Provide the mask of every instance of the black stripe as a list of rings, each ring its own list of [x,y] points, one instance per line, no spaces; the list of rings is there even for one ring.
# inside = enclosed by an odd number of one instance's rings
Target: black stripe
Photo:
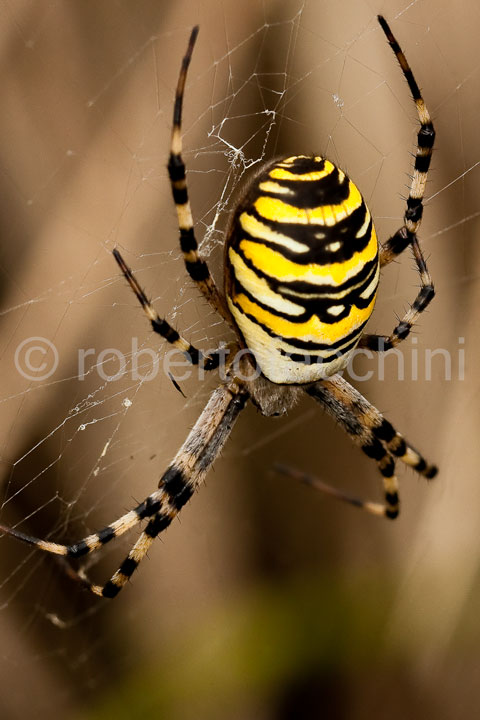
[[[185,264],[187,271],[192,279],[196,282],[202,282],[208,279],[210,275],[207,264],[202,260],[198,260],[196,261],[185,261]]]
[[[160,513],[152,518],[147,525],[144,530],[145,535],[153,539],[154,539],[164,530],[171,524],[172,520],[168,515],[164,515]]]
[[[433,146],[436,134],[432,123],[424,123],[421,127],[418,133],[417,138],[418,146],[423,149],[428,148],[430,150]]]
[[[119,571],[120,573],[129,578],[134,572],[138,566],[138,561],[131,557],[127,556],[120,566]]]
[[[371,217],[365,233],[359,239],[355,236],[365,222],[367,210],[364,202],[349,215],[332,226],[282,222],[266,219],[252,206],[257,198],[255,194],[250,205],[242,205],[236,214],[232,227],[232,231],[227,244],[237,250],[242,239],[250,240],[266,246],[280,253],[286,258],[301,265],[313,263],[321,265],[348,260],[356,253],[363,251],[370,241],[373,225]],[[271,230],[305,245],[309,248],[306,252],[299,253],[286,247],[261,238],[254,237],[241,227],[239,220],[240,214],[245,211]],[[339,242],[340,246],[338,250],[332,252],[326,248],[333,242]],[[325,237],[319,238],[315,236],[321,233]]]
[[[431,159],[431,155],[417,155],[415,159],[414,169],[425,174],[428,170],[430,165]]]
[[[294,162],[285,164],[286,158],[278,160],[274,160],[271,165],[276,166],[286,165],[282,167],[280,169],[299,175],[314,172],[320,172],[324,170],[325,164],[325,159],[323,158],[315,159],[315,156],[308,156],[304,157],[296,156],[293,161]],[[273,166],[269,166],[267,172],[271,172]],[[278,181],[274,179],[276,183]]]
[[[396,435],[396,432],[391,423],[387,420],[383,418],[381,425],[372,429],[376,437],[386,442],[390,442]]]
[[[295,348],[309,350],[313,352],[317,350],[331,350],[341,348],[349,339],[360,335],[369,318],[363,322],[360,326],[346,336],[340,338],[336,341],[330,344],[320,343],[313,341],[304,341],[300,339],[287,336],[280,336],[252,315],[243,311],[233,300],[236,308],[247,318],[257,325],[272,338],[277,339]]]
[[[382,352],[387,351],[393,348],[393,344],[386,336],[372,335],[366,335],[362,338],[361,347],[376,352]]]
[[[411,244],[415,237],[415,235],[409,231],[406,227],[402,226],[393,236],[388,239],[384,245],[384,251],[390,251],[396,255],[401,254],[409,244]]]
[[[399,500],[397,492],[387,492],[385,495],[386,502],[390,505],[394,506],[398,505]]]
[[[123,574],[127,577],[131,577],[131,576],[138,566],[138,562],[133,559],[134,558],[127,557],[123,562],[118,571]],[[113,598],[117,596],[123,586],[117,585],[110,580],[104,585],[102,592],[102,596],[106,598]]]
[[[378,286],[374,287],[367,297],[360,297],[373,279],[369,276],[363,284],[340,299],[326,297],[322,298],[309,299],[290,295],[281,292],[282,288],[276,289],[280,297],[295,304],[304,310],[301,314],[296,315],[274,308],[267,303],[262,302],[239,283],[235,276],[234,290],[231,294],[231,298],[235,305],[241,310],[241,308],[237,302],[237,296],[243,294],[254,304],[265,311],[276,317],[285,319],[293,324],[303,324],[315,316],[324,324],[335,325],[350,314],[353,305],[361,310],[369,306]],[[335,315],[329,312],[330,307],[344,305],[344,310]],[[371,275],[375,274],[375,267]]]
[[[381,460],[385,456],[386,452],[379,440],[372,438],[369,442],[361,446],[362,451],[369,457],[377,460]]]
[[[361,284],[357,287],[353,287],[351,291],[342,296],[341,298],[329,297],[329,295],[335,295],[345,287],[343,286],[328,286],[330,291],[325,298],[311,299],[304,297],[297,291],[295,295],[289,293],[288,291],[291,287],[291,282],[287,285],[283,284],[279,284],[277,291],[281,293],[283,298],[304,306],[308,310],[311,303],[311,313],[315,314],[315,307],[316,303],[326,303],[330,306],[336,304],[357,305],[357,307],[366,307],[370,302],[377,289],[378,282],[367,298],[361,298],[360,296],[368,287],[372,283],[377,271],[377,264],[374,260],[369,265],[370,271]],[[311,284],[311,294],[315,294],[315,285]],[[360,274],[355,277],[358,279]]]
[[[382,460],[379,465],[382,476],[386,478],[390,478],[393,476],[395,469],[395,462],[391,456],[388,456]]]
[[[83,556],[87,554],[91,551],[89,547],[84,540],[79,542],[72,545],[67,546],[67,554],[69,557],[76,558]]]
[[[178,332],[171,327],[165,320],[161,319],[155,319],[151,320],[151,324],[154,331],[159,334],[171,344],[175,344],[180,338]]]
[[[384,418],[380,426],[372,428],[374,435],[379,439],[388,444],[388,451],[397,457],[403,457],[407,451],[407,446],[405,441],[402,437],[398,435],[391,423]]]
[[[435,294],[435,291],[433,285],[425,285],[420,291],[412,306],[412,309],[417,312],[421,312],[426,308],[433,298]]]
[[[417,463],[413,466],[416,471],[420,473],[422,473],[426,468],[427,467],[426,462],[423,458],[421,458],[418,463]]]
[[[342,283],[337,285],[317,285],[304,281],[293,281],[286,283],[286,281],[273,279],[271,284],[275,290],[281,294],[284,298],[302,304],[309,301],[308,298],[303,299],[301,295],[318,294],[327,296],[325,299],[330,305],[343,303],[348,304],[356,304],[357,299],[361,302],[365,301],[358,297],[368,286],[371,282],[376,274],[378,262],[378,255],[373,260],[363,265],[358,273]],[[347,292],[342,298],[328,297],[330,295],[334,296],[341,292],[344,292],[350,288],[350,292]],[[322,298],[311,300],[312,304],[323,299]],[[294,294],[290,294],[288,290],[292,290]]]
[[[139,504],[135,509],[135,511],[139,518],[142,519],[149,517],[156,514],[160,509],[161,504],[159,499],[153,500],[150,495],[146,500]]]
[[[358,273],[342,283],[334,286],[327,284],[319,285],[300,280],[286,281],[267,274],[256,266],[253,262],[244,255],[240,248],[235,248],[247,267],[253,271],[257,276],[266,280],[273,291],[278,293],[287,299],[295,303],[295,296],[289,296],[284,292],[283,288],[287,288],[298,294],[324,294],[337,293],[345,290],[359,283],[363,283],[376,269],[378,262],[378,252],[373,259],[367,262],[362,266]],[[228,263],[233,275],[233,267],[229,261]]]
[[[294,362],[307,365],[322,364],[327,364],[334,360],[339,358],[348,353],[352,349],[353,349],[358,342],[358,337],[348,345],[341,349],[342,350],[325,357],[323,357],[316,355],[311,355],[307,354],[303,355],[294,353],[290,353],[280,348],[280,354],[285,357],[287,357]]]
[[[182,109],[183,103],[183,93],[179,94],[176,94],[174,106],[173,123],[174,127],[180,128],[181,124]],[[186,72],[185,59],[182,64],[182,73]]]
[[[310,340],[301,340],[297,338],[279,335],[261,322],[255,317],[249,313],[244,312],[238,305],[234,303],[236,308],[247,318],[260,327],[268,335],[276,340],[280,340],[284,343],[300,350],[310,350],[313,352],[317,350],[331,350],[338,349],[352,338],[359,336],[367,323],[369,318],[347,335],[330,344],[324,343],[320,343]]]
[[[159,482],[159,487],[163,489],[168,495],[170,504],[178,511],[186,504],[193,494],[193,490],[182,470],[174,466],[167,469]]]
[[[172,185],[172,193],[174,201],[176,205],[185,205],[188,201],[188,193],[186,187],[178,188]]]
[[[407,200],[407,209],[405,213],[405,220],[414,222],[418,222],[422,219],[423,211],[422,198],[414,198],[409,196]]]
[[[322,294],[339,293],[367,280],[371,281],[371,276],[375,274],[378,263],[378,253],[372,260],[364,263],[359,272],[340,284],[336,285],[327,285],[329,284],[320,285],[298,280],[287,282],[266,275],[256,268],[252,262],[251,267],[258,275],[270,280],[273,289],[277,290],[281,287],[287,288],[298,294]],[[288,299],[288,294],[281,293]],[[296,297],[292,295],[292,299]],[[245,260],[246,264],[249,261]]]
[[[412,323],[401,321],[394,330],[392,334],[402,340],[406,338],[411,331]]]
[[[217,349],[216,351],[210,352],[208,356],[202,356],[203,364],[204,369],[209,371],[215,369],[219,367],[220,363],[225,357],[224,352],[220,353]]]
[[[183,161],[181,155],[171,153],[169,159],[167,167],[170,179],[172,183],[185,179],[185,166]],[[172,191],[173,193],[173,186]]]
[[[323,206],[337,205],[345,201],[349,196],[349,178],[345,174],[341,181],[339,170],[335,165],[332,172],[318,180],[287,180],[267,177],[269,180],[290,191],[289,195],[273,190],[265,190],[258,187],[258,198],[263,195],[276,198],[287,204],[300,209],[314,209]],[[263,175],[259,180],[259,184],[264,182]]]
[[[121,589],[121,586],[116,585],[109,580],[104,586],[102,592],[103,597],[111,599],[117,596]]]
[[[106,544],[117,536],[113,528],[108,526],[103,529],[97,533],[98,540],[102,544]]]
[[[409,86],[411,93],[415,101],[422,99],[421,93],[410,68],[406,70],[402,67],[403,72]],[[404,58],[404,56],[397,43],[398,52],[402,53]]]
[[[193,228],[180,228],[180,246],[183,253],[188,253],[197,250],[197,243],[195,237]]]
[[[198,365],[200,362],[200,358],[203,357],[200,352],[200,351],[195,348],[194,346],[190,345],[188,350],[184,352],[184,356],[188,359],[190,363],[194,365]]]

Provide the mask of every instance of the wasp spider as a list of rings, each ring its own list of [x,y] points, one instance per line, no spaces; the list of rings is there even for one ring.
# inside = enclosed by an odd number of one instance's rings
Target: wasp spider
[[[229,347],[226,380],[215,389],[187,439],[160,480],[158,489],[132,510],[103,529],[69,546],[41,540],[5,527],[3,531],[42,550],[69,558],[78,558],[91,553],[145,520],[147,525],[120,567],[102,587],[91,583],[82,572],[68,571],[96,595],[114,598],[130,578],[158,534],[169,525],[194,492],[223,447],[241,410],[250,399],[266,417],[285,413],[304,392],[318,402],[377,465],[384,482],[384,504],[361,501],[323,484],[318,480],[280,465],[279,470],[303,479],[325,491],[377,515],[395,519],[400,509],[394,463],[399,459],[429,479],[437,472],[360,393],[339,375],[357,346],[380,352],[394,347],[406,338],[418,316],[432,300],[435,291],[416,235],[423,213],[422,203],[435,135],[432,121],[407,60],[383,16],[377,17],[408,83],[420,121],[412,180],[402,227],[383,244],[379,246],[369,210],[356,186],[344,172],[324,157],[304,155],[285,157],[266,163],[248,186],[233,211],[225,241],[225,286],[223,294],[216,286],[205,261],[199,255],[188,196],[185,167],[182,157],[181,117],[186,77],[199,27],[193,29],[182,65],[176,92],[168,170],[176,209],[186,270],[206,299],[233,329],[238,340]],[[374,307],[380,269],[400,255],[407,247],[411,247],[422,285],[411,307],[389,336],[362,334]],[[113,254],[156,332],[185,354],[193,365],[202,363],[207,371],[219,367],[221,351],[203,355],[157,314],[117,249]]]

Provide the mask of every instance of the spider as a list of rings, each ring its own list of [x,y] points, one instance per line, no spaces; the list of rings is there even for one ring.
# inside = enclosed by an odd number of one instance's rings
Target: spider
[[[178,218],[180,244],[187,272],[206,299],[234,331],[237,341],[229,346],[225,378],[214,391],[182,447],[160,479],[158,489],[115,522],[71,545],[60,544],[31,537],[17,530],[0,526],[3,531],[46,552],[69,558],[78,558],[93,552],[145,520],[147,524],[120,567],[103,586],[97,585],[67,563],[69,574],[98,596],[114,598],[129,580],[157,536],[167,528],[198,487],[224,445],[241,410],[250,399],[265,416],[285,414],[304,392],[320,404],[378,467],[383,480],[384,504],[364,501],[323,484],[320,480],[280,465],[277,469],[376,515],[394,519],[400,510],[395,464],[398,459],[429,479],[438,473],[341,374],[356,346],[382,352],[395,347],[409,335],[414,322],[434,297],[434,289],[417,237],[423,211],[423,199],[435,136],[433,124],[408,62],[384,17],[377,18],[406,78],[420,120],[413,174],[402,227],[381,246],[378,242],[371,215],[357,187],[342,170],[324,157],[304,155],[284,157],[265,163],[247,186],[233,210],[225,239],[224,294],[217,288],[205,260],[199,254],[188,195],[185,166],[182,157],[182,109],[186,78],[199,28],[194,26],[180,70],[175,99],[168,171]],[[411,247],[422,285],[413,303],[389,336],[363,334],[363,330],[374,308],[380,269],[399,256],[407,247]],[[113,255],[151,323],[153,330],[185,355],[193,365],[202,364],[208,372],[218,368],[222,356],[221,349],[206,355],[192,345],[156,312],[117,248]]]

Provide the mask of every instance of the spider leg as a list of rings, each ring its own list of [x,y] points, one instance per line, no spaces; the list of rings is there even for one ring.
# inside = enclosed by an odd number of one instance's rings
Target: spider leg
[[[379,15],[378,20],[397,59],[407,82],[416,107],[421,127],[418,133],[414,169],[404,220],[404,224],[385,244],[381,252],[380,261],[382,266],[390,262],[410,244],[418,229],[423,215],[423,200],[435,137],[435,132],[431,118],[419,88],[404,54],[385,19]]]
[[[187,272],[208,301],[230,325],[231,317],[223,297],[216,286],[206,262],[200,256],[194,231],[192,214],[188,194],[185,165],[182,156],[182,115],[184,92],[187,73],[199,29],[196,25],[192,30],[187,50],[183,59],[176,90],[173,119],[170,153],[168,164],[168,169],[173,198],[176,208],[180,233],[180,246],[182,251]]]
[[[70,558],[78,558],[89,554],[131,529],[143,519],[155,513],[159,505],[161,498],[160,493],[157,491],[149,496],[145,501],[114,522],[97,532],[92,534],[73,544],[62,544],[40,539],[17,530],[0,524],[0,531],[45,552],[52,554]]]
[[[225,386],[221,386],[215,390],[184,444],[159,482],[160,490],[165,492],[168,497],[168,504],[153,516],[121,565],[104,586],[93,585],[83,578],[83,581],[94,594],[108,598],[113,598],[120,592],[147,553],[157,536],[167,527],[190,498],[215,460],[225,443],[241,410],[244,408],[248,395],[244,388],[238,387],[235,383]]]
[[[0,524],[0,531],[45,552],[59,556],[76,559],[90,554],[127,532],[143,520],[152,517],[162,508],[167,506],[172,499],[167,490],[160,488],[151,494],[141,503],[114,522],[106,526],[100,530],[72,544],[62,544],[41,539],[24,533],[16,529]]]
[[[324,381],[315,384],[307,388],[306,392],[315,399],[325,405],[331,397],[337,405],[337,410],[347,410],[362,427],[368,444],[375,447],[379,441],[387,451],[394,457],[415,470],[419,474],[429,479],[434,478],[438,471],[437,467],[428,463],[416,449],[399,433],[394,428],[373,405],[340,375],[336,374]],[[367,449],[363,450],[368,455]]]
[[[384,505],[360,501],[362,507],[369,512],[394,519],[399,515],[398,482],[395,473],[395,459],[393,455],[374,434],[371,429],[353,410],[352,404],[347,388],[336,385],[335,380],[341,376],[335,375],[327,381],[318,382],[306,388],[306,392],[320,404],[348,434],[353,442],[369,457],[375,460],[383,480],[385,503]],[[345,500],[354,504],[358,504],[355,498],[348,499],[345,495]],[[315,485],[320,488],[319,481],[315,481]],[[341,381],[350,389],[348,383]],[[351,391],[356,392],[352,386]]]
[[[407,338],[419,316],[429,305],[435,294],[433,283],[417,238],[415,235],[411,241],[411,245],[415,261],[419,272],[421,283],[421,287],[413,303],[406,312],[401,320],[394,329],[391,335],[387,336],[374,334],[366,334],[362,336],[358,344],[358,348],[366,348],[378,352],[390,350]]]
[[[437,467],[428,464],[425,460],[393,427],[362,395],[339,375],[335,375],[327,380],[315,383],[304,390],[321,405],[347,433],[355,444],[360,447],[367,456],[375,460],[383,479],[385,495],[385,504],[373,503],[356,498],[325,484],[319,479],[284,466],[276,466],[279,471],[301,480],[329,494],[374,514],[385,516],[392,519],[396,518],[399,512],[398,483],[395,474],[395,461],[400,460],[414,469],[420,474],[428,478],[433,478],[437,472]]]
[[[399,324],[395,328],[390,336],[366,335],[360,340],[359,347],[365,347],[375,351],[384,351],[394,347],[407,337],[419,314],[424,311],[434,296],[434,288],[416,235],[423,216],[423,200],[435,137],[435,132],[431,118],[411,69],[405,56],[386,21],[382,16],[378,16],[378,20],[397,59],[407,82],[416,107],[421,128],[418,133],[414,167],[403,225],[396,233],[385,242],[380,253],[380,266],[387,265],[405,250],[407,246],[411,245],[421,282],[421,288],[413,304]]]
[[[279,463],[274,463],[274,469],[281,474],[293,478],[294,480],[302,482],[324,493],[342,501],[364,510],[372,514],[383,516],[387,516],[387,509],[384,504],[367,501],[344,492],[324,482],[317,477],[303,472],[293,467]]]
[[[153,541],[172,521],[194,493],[221,450],[228,437],[239,414],[245,405],[249,393],[233,380],[228,384],[219,386],[212,394],[207,404],[180,450],[159,481],[159,489],[151,494],[134,509],[101,530],[71,545],[58,544],[33,537],[11,528],[0,526],[1,531],[46,552],[70,558],[78,558],[90,553],[123,534],[145,519],[150,519],[143,532],[118,570],[103,587],[91,583],[82,571],[78,572],[69,566],[68,574],[97,595],[110,598],[118,594],[147,552]]]
[[[217,368],[226,350],[218,350],[213,352],[208,355],[205,355],[180,335],[166,320],[159,317],[133,273],[118,250],[114,248],[113,253],[114,257],[151,323],[153,330],[162,337],[170,344],[179,350],[184,353],[185,357],[194,365],[202,365],[205,370],[212,370]]]

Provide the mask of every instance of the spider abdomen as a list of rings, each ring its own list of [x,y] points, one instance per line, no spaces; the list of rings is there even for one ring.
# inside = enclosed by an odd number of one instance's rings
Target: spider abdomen
[[[329,161],[320,157],[294,156],[269,163],[254,180],[237,208],[227,237],[225,263],[226,295],[229,308],[247,347],[252,351],[263,374],[274,383],[284,384],[313,382],[332,375],[345,367],[373,310],[379,275],[378,244],[370,213],[358,189],[346,174]]]

